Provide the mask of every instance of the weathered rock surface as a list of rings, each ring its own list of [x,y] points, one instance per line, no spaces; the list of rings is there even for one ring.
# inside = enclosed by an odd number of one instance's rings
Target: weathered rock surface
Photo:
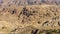
[[[4,7],[0,8],[0,34],[40,34],[39,32],[42,30],[43,31],[45,32],[43,33],[42,34],[46,34],[45,31],[46,30],[51,30],[49,29],[55,30],[60,29],[60,6],[54,5],[34,5],[30,6],[16,6]],[[59,30],[59,32],[60,32],[60,31]],[[58,33],[57,32],[57,34],[58,34]]]

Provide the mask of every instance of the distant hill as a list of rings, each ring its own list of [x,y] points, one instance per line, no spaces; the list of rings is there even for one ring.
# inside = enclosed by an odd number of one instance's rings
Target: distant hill
[[[60,0],[0,0],[0,4],[6,5],[4,4],[11,5],[19,5],[17,6],[24,5],[40,5],[44,4],[55,5],[60,5]]]

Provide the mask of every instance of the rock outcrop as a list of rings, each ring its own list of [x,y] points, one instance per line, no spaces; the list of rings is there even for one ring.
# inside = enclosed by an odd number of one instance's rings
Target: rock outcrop
[[[57,5],[31,5],[31,6],[10,6],[10,7],[3,7],[3,8],[0,8],[0,34],[41,34],[39,32],[43,31],[45,34],[47,33],[45,33],[45,30],[46,32],[50,33],[50,31],[49,30],[53,30],[55,32],[56,31],[57,32],[58,29],[58,32],[60,32],[59,28],[60,29],[60,6]],[[48,30],[47,32],[46,30]],[[53,32],[51,31],[51,32]],[[49,31],[49,32],[48,31]]]

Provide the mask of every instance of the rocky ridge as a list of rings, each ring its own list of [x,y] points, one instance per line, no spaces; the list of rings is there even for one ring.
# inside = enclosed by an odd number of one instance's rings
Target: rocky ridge
[[[45,5],[43,4],[50,5],[60,5],[60,0],[0,0],[0,6],[9,6],[13,5],[20,6],[31,5]]]

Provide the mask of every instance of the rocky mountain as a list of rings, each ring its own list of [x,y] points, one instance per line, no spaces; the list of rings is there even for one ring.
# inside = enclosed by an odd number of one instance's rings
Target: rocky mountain
[[[60,6],[54,5],[34,5],[30,6],[12,6],[4,8],[1,8],[0,13],[0,34],[35,34],[33,33],[38,34],[45,33],[43,34],[49,33],[53,34],[54,32],[58,34],[60,33],[60,29],[59,31],[60,27]]]
[[[0,0],[0,34],[60,34],[60,0]]]
[[[60,0],[0,0],[0,4],[7,5],[5,4],[12,5],[19,5],[17,6],[24,5],[42,5],[43,4],[54,5],[52,4],[56,5],[60,5]]]

